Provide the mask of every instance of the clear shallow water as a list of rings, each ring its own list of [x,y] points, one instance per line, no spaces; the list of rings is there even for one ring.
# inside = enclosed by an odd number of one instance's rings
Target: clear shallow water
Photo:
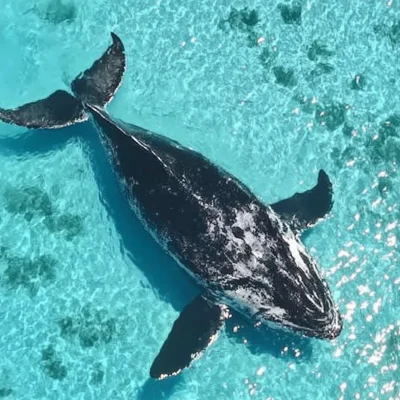
[[[325,168],[334,183],[335,202],[330,218],[311,230],[303,240],[319,262],[346,322],[338,340],[325,342],[274,332],[257,332],[237,318],[230,319],[216,344],[182,376],[161,383],[148,380],[148,369],[179,312],[198,292],[169,257],[163,253],[134,218],[121,194],[93,127],[88,123],[55,132],[31,131],[0,124],[0,314],[0,395],[15,399],[313,399],[399,399],[400,283],[398,243],[399,193],[400,130],[394,117],[385,124],[389,117],[400,113],[399,35],[392,26],[400,20],[399,2],[365,1],[348,6],[348,2],[302,1],[301,24],[285,24],[275,2],[270,4],[217,1],[195,2],[74,1],[75,11],[49,11],[49,1],[5,1],[0,16],[1,83],[0,104],[9,108],[47,95],[57,88],[65,88],[73,77],[92,63],[110,42],[109,30],[116,30],[127,48],[128,68],[124,83],[109,109],[113,115],[164,134],[198,150],[239,177],[268,203],[313,186],[319,168]],[[252,30],[234,22],[220,25],[234,7],[239,10],[246,6],[258,9],[260,20]],[[294,78],[287,75],[284,85],[275,82],[278,67],[293,68]],[[366,79],[363,90],[351,90],[351,81],[359,73]],[[319,116],[324,110],[337,115],[332,120]],[[319,50],[308,51],[314,40],[320,40]]]

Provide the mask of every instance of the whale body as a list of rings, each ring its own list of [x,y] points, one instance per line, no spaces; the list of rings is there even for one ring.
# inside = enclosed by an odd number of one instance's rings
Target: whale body
[[[334,339],[341,333],[342,321],[327,283],[322,277],[316,262],[308,253],[300,239],[300,233],[314,225],[328,214],[333,204],[332,184],[324,170],[319,171],[317,183],[312,189],[272,204],[265,204],[253,194],[251,190],[231,174],[211,161],[203,155],[161,135],[112,118],[105,110],[121,83],[126,64],[124,47],[119,37],[113,33],[111,46],[90,68],[78,76],[71,84],[73,95],[59,90],[45,99],[30,103],[13,110],[0,109],[0,120],[32,128],[58,128],[87,120],[90,116],[96,126],[133,209],[148,230],[159,243],[202,288],[202,293],[186,306],[174,324],[150,369],[150,376],[159,379],[178,374],[203,352],[216,338],[230,312],[238,312],[251,322],[272,325],[288,329],[303,335],[323,339]]]

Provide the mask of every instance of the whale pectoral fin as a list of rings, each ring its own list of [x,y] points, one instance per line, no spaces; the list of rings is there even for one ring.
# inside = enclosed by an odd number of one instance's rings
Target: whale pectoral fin
[[[333,203],[333,192],[332,185],[327,174],[322,170],[319,171],[317,184],[311,189],[302,193],[296,193],[291,197],[271,205],[271,208],[290,224],[294,229],[299,231],[310,227],[316,224],[318,220],[322,218],[331,210]]]
[[[58,90],[49,96],[47,98],[26,104],[15,109],[8,110],[0,108],[0,120],[29,128],[58,128],[70,125],[74,123],[86,120],[88,116],[85,112],[81,102],[70,94],[62,90]]]
[[[115,93],[121,84],[126,65],[124,45],[119,37],[115,34],[111,33],[113,43],[108,48],[99,59],[95,61],[91,67],[77,76],[71,84],[72,90],[76,97],[84,103],[102,108],[111,101]]]
[[[221,328],[223,324],[225,307],[211,302],[200,295],[187,305],[174,323],[172,329],[152,365],[150,371],[150,376],[155,379],[163,379],[169,376],[178,374],[183,369],[189,366],[193,360],[199,358],[207,347],[215,341],[218,332]]]

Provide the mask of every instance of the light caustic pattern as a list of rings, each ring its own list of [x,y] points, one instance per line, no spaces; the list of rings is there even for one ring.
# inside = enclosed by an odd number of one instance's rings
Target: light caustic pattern
[[[326,170],[334,184],[334,205],[329,219],[319,224],[304,237],[305,246],[318,261],[344,318],[344,330],[333,342],[310,340],[276,331],[258,331],[232,316],[216,343],[182,376],[159,383],[148,380],[148,369],[179,312],[198,292],[170,258],[164,254],[131,214],[91,123],[46,133],[0,124],[0,352],[0,396],[15,399],[254,399],[399,399],[400,294],[399,256],[397,238],[399,232],[400,90],[400,6],[397,0],[336,1],[260,2],[197,1],[3,0],[0,16],[0,107],[13,107],[46,96],[56,89],[64,89],[77,74],[88,67],[109,45],[111,29],[123,39],[129,63],[123,84],[109,109],[114,116],[166,135],[202,152],[245,182],[264,202],[273,202],[314,186],[319,168]]]

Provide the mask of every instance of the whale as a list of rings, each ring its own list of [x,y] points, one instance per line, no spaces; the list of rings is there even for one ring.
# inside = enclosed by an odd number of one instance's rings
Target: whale
[[[290,331],[303,336],[328,340],[337,338],[344,326],[338,307],[315,259],[309,254],[301,240],[301,234],[329,216],[333,203],[333,188],[327,173],[320,169],[315,187],[269,205],[260,199],[240,180],[202,154],[162,135],[114,118],[107,113],[106,108],[121,84],[126,66],[124,45],[116,34],[112,33],[112,43],[93,65],[75,78],[71,84],[71,93],[59,89],[47,97],[14,109],[0,108],[0,120],[29,128],[56,129],[89,120],[94,125],[106,149],[119,181],[129,203],[141,222],[163,249],[175,259],[200,288],[200,294],[182,310],[162,344],[150,368],[150,378],[161,379],[178,374],[198,359],[217,338],[227,318],[237,313],[256,326],[263,325]]]

